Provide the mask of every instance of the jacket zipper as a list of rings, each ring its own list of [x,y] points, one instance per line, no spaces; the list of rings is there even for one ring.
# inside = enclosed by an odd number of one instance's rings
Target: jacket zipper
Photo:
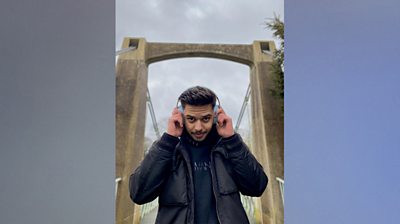
[[[212,152],[218,145],[221,142],[222,138],[220,138],[211,150],[210,157],[211,162],[210,167],[211,168],[210,173],[211,173],[212,189],[215,200],[216,207],[216,211],[217,217],[219,224],[222,224],[220,220],[218,209],[218,205],[217,198],[214,187],[214,185],[216,185],[216,179],[214,182],[215,177],[213,173],[214,167],[214,161],[212,156]],[[190,205],[191,203],[191,211],[192,209],[191,213],[194,214],[193,206],[192,208],[192,206],[194,202],[194,200],[193,196]],[[193,188],[193,183],[191,179],[191,189],[192,193],[194,193]],[[185,162],[188,169],[190,169],[189,173],[190,172],[191,174],[191,168],[187,166],[191,166],[189,165]],[[185,161],[187,161],[187,160],[184,155]],[[214,183],[215,181],[215,184]]]
[[[185,151],[181,151],[182,156],[184,161],[184,163],[187,168],[189,173],[189,178],[188,176],[189,181],[190,197],[190,205],[189,203],[190,209],[190,217],[188,218],[191,218],[189,224],[194,222],[194,192],[193,177],[190,162],[188,165],[188,156]]]
[[[215,149],[218,145],[218,144],[221,140],[220,138],[219,140],[211,150],[210,157],[211,162],[210,166],[211,170],[210,171],[212,179],[211,178],[212,184],[212,188],[215,201],[216,207],[216,211],[217,217],[219,224],[222,224],[220,220],[218,209],[218,202],[217,196],[215,192],[214,186],[217,184],[216,181],[214,173],[214,162],[212,154],[213,154],[213,149]]]

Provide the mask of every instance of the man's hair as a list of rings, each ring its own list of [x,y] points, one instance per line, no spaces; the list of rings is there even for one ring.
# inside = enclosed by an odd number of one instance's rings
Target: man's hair
[[[186,90],[180,95],[178,99],[181,103],[184,108],[186,104],[197,106],[201,106],[211,104],[213,109],[216,103],[216,94],[211,90],[205,87],[198,86],[194,86]]]

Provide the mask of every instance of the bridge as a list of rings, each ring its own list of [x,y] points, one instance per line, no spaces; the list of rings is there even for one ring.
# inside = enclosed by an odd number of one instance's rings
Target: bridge
[[[143,38],[125,38],[121,50],[117,52],[118,58],[116,70],[116,207],[116,224],[136,223],[154,223],[157,210],[157,200],[141,206],[135,205],[130,201],[128,188],[129,176],[142,160],[145,153],[144,141],[145,123],[143,116],[146,112],[146,106],[151,117],[155,133],[159,138],[160,134],[149,92],[147,88],[148,66],[152,63],[176,58],[191,57],[206,57],[227,60],[247,65],[250,69],[250,81],[235,128],[239,129],[242,118],[249,102],[251,106],[251,138],[246,140],[252,152],[263,166],[270,180],[267,189],[261,198],[254,198],[246,196],[241,197],[245,209],[251,223],[283,224],[284,189],[283,166],[283,118],[281,108],[282,102],[270,95],[270,91],[273,87],[273,78],[269,71],[275,46],[272,41],[255,41],[251,44],[192,44],[170,43],[156,43],[148,42]]]

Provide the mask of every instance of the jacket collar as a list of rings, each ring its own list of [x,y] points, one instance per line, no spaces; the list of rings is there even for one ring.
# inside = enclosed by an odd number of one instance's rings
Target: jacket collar
[[[217,132],[215,124],[214,124],[211,129],[206,138],[202,141],[197,141],[193,139],[187,131],[188,130],[184,129],[181,137],[181,141],[183,144],[187,144],[191,145],[195,147],[202,146],[207,146],[214,147],[216,144],[221,138]]]
[[[222,154],[225,158],[229,158],[227,153],[223,147],[219,147],[221,142],[223,141],[223,137],[219,136],[215,126],[214,124],[209,134],[204,141],[200,142],[195,141],[187,132],[184,128],[184,130],[181,137],[180,136],[180,141],[177,146],[175,152],[176,153],[180,152],[179,153],[183,156],[186,161],[190,161],[190,159],[187,151],[187,147],[183,146],[186,144],[200,144],[198,143],[205,144],[210,144],[211,150],[211,152],[218,152]],[[175,158],[176,154],[174,157]]]

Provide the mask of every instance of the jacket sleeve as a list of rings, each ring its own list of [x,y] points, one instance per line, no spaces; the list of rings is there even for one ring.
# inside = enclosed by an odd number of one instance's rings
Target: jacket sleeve
[[[140,204],[148,203],[158,197],[163,183],[171,169],[172,165],[172,158],[175,147],[179,141],[179,139],[166,133],[165,132],[161,138],[158,141],[154,142],[149,151],[141,163],[137,168],[130,176],[129,182],[129,186],[130,196],[133,202]]]
[[[251,153],[246,145],[243,141],[239,134],[235,133],[234,135],[228,138],[222,140],[222,145],[225,149],[227,153],[229,160],[232,164],[235,182],[238,187],[240,192],[245,195],[258,197],[262,195],[266,187],[268,182],[268,178],[263,169],[261,165]]]

